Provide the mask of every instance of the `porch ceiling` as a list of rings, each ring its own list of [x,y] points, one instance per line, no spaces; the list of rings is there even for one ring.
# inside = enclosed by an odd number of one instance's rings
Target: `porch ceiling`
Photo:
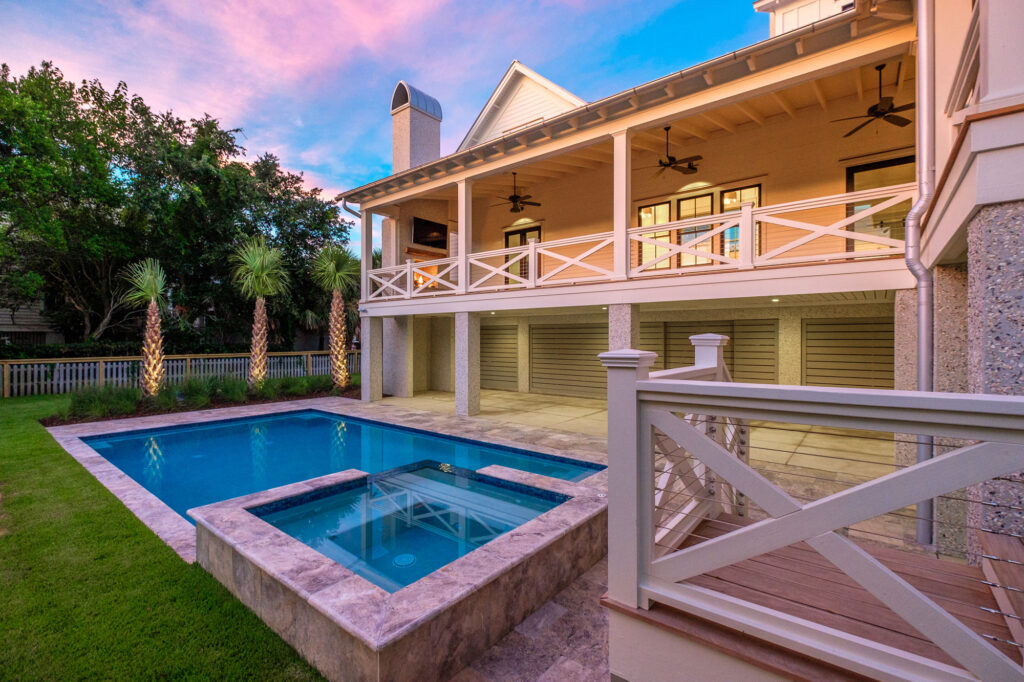
[[[878,100],[876,64],[855,67],[846,71],[808,80],[776,91],[724,106],[715,110],[681,118],[667,123],[672,126],[670,140],[679,145],[696,139],[707,140],[713,135],[736,132],[741,126],[750,125],[764,126],[775,116],[797,117],[802,109],[819,108],[826,113],[834,109],[839,101],[854,96],[866,107]],[[886,95],[898,97],[900,102],[914,95],[913,82],[916,68],[914,57],[909,51],[901,56],[884,61],[883,86]],[[664,148],[663,122],[658,125],[639,132],[633,138],[633,147],[661,153]]]

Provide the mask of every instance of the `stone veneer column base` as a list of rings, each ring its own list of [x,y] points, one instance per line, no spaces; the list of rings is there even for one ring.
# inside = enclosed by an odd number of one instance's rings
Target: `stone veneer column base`
[[[982,207],[968,225],[968,351],[967,363],[968,387],[971,392],[1010,395],[1024,395],[1024,242],[1024,200]],[[1018,474],[972,486],[972,499],[1006,507],[971,504],[968,516],[970,526],[1024,534],[1024,514],[1011,508],[1024,506],[1024,477]],[[976,557],[977,547],[971,545],[972,555]]]
[[[383,396],[383,329],[382,318],[376,317],[363,317],[361,321],[361,399],[365,402],[380,401]]]
[[[477,313],[460,312],[455,314],[455,411],[458,416],[471,416],[479,413],[480,409],[480,319]]]
[[[608,308],[608,324],[609,350],[634,349],[639,349],[639,324],[637,312],[635,306],[631,304],[610,304]]]

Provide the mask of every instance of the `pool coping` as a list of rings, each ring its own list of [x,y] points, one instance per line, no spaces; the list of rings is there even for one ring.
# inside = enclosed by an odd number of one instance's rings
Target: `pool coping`
[[[397,426],[569,459],[607,465],[604,439],[573,433],[535,427],[517,427],[479,417],[457,417],[336,397],[328,397],[164,414],[49,427],[48,431],[58,444],[113,494],[144,524],[188,563],[196,562],[196,528],[161,500],[90,447],[83,438],[157,428],[190,425],[234,419],[302,411],[313,409],[334,414],[393,424]],[[607,491],[607,468],[577,483]],[[531,440],[512,440],[496,433],[516,430]],[[548,433],[550,441],[571,446],[575,440],[585,447],[553,447],[542,442]],[[424,428],[424,421],[431,422],[429,428]]]
[[[484,476],[569,496],[567,500],[393,593],[385,590],[248,511],[259,506],[371,476],[368,472],[352,469],[192,509],[187,513],[197,521],[196,532],[207,532],[223,542],[249,562],[277,580],[375,652],[382,650],[463,598],[592,519],[608,508],[604,492],[596,488],[492,464],[475,472]],[[215,566],[226,558],[210,556],[208,548],[201,541],[199,563],[219,577],[233,572],[226,566]],[[243,591],[252,585],[236,584],[228,587]]]

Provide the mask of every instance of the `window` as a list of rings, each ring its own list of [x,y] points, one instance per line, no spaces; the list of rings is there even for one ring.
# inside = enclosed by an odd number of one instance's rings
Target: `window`
[[[670,219],[670,202],[668,201],[646,206],[641,206],[638,210],[638,227],[648,227],[668,223]],[[668,249],[651,244],[641,242],[638,254],[638,267],[655,260],[668,253]],[[645,239],[661,241],[672,243],[671,230],[662,232],[649,232],[642,235]],[[652,265],[648,266],[645,270],[671,269],[671,258],[665,258]]]
[[[677,219],[681,221],[711,215],[713,211],[713,194],[705,194],[697,196],[679,199],[677,203]],[[712,224],[682,226],[678,232],[678,244],[685,244],[712,230]],[[683,252],[679,257],[679,267],[710,264],[712,260]],[[695,250],[713,253],[713,239],[708,239],[690,247]]]
[[[879,188],[913,182],[916,176],[914,156],[910,156],[847,168],[847,191],[852,192]],[[846,228],[851,231],[878,235],[901,240],[905,238],[905,220],[913,202],[907,200],[855,222]],[[883,202],[884,198],[865,201],[849,205],[847,210],[849,215]],[[879,248],[869,243],[847,240],[847,250],[871,250]]]
[[[739,211],[743,203],[750,202],[757,208],[761,203],[761,189],[760,184],[723,191],[721,193],[721,212]],[[737,258],[739,247],[739,227],[727,228],[723,234],[722,245],[720,253],[728,257]]]
[[[541,233],[539,225],[538,225],[507,231],[504,235],[505,248],[511,248],[523,246],[527,246],[530,239],[534,239],[540,242]],[[528,278],[529,274],[529,265],[527,257],[524,257],[509,269],[513,274],[517,274],[524,279]],[[507,262],[517,255],[508,255],[505,260]],[[512,283],[510,279],[507,283]]]

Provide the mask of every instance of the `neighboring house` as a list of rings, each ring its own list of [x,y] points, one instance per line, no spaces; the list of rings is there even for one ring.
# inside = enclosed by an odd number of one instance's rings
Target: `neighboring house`
[[[63,343],[63,335],[55,330],[43,314],[43,305],[40,301],[20,308],[13,312],[9,309],[0,308],[0,344],[32,345],[43,344]]]
[[[402,81],[390,103],[394,126],[393,175],[344,193],[345,202],[358,205],[363,217],[363,263],[369,263],[372,217],[383,216],[383,268],[362,271],[363,400],[433,389],[454,392],[457,414],[476,414],[481,387],[557,395],[604,396],[607,374],[595,356],[605,350],[631,348],[658,352],[657,368],[693,364],[690,335],[711,331],[730,337],[724,358],[737,382],[1023,394],[1024,295],[1024,76],[1020,38],[1024,33],[1024,4],[1016,0],[759,0],[754,10],[772,13],[770,39],[588,104],[514,61],[456,152],[440,158],[440,103]],[[714,679],[760,679],[749,664],[778,651],[748,647],[743,656],[714,657],[726,649],[714,628],[702,632],[706,647],[619,620],[612,627],[613,671],[634,652],[634,679],[669,679],[690,663]],[[1017,539],[1023,531],[1024,486],[1011,476],[974,486],[969,528],[1001,529]],[[928,299],[934,302],[933,372],[917,377],[917,312]],[[852,672],[889,679],[911,678],[899,651],[888,650]],[[920,247],[907,254],[907,216],[922,187],[935,190],[922,222]],[[952,547],[948,528],[964,524],[963,509],[938,501],[936,546]],[[837,642],[811,632],[797,650],[830,661]],[[896,439],[895,465],[914,462],[913,439]],[[1024,642],[1019,611],[1006,617],[1016,640]],[[918,275],[935,285],[932,297],[907,265],[920,255]],[[934,667],[939,679],[966,679],[959,669]],[[799,630],[778,628],[779,641]],[[615,559],[637,568],[636,556]],[[620,537],[636,528],[621,522]]]

